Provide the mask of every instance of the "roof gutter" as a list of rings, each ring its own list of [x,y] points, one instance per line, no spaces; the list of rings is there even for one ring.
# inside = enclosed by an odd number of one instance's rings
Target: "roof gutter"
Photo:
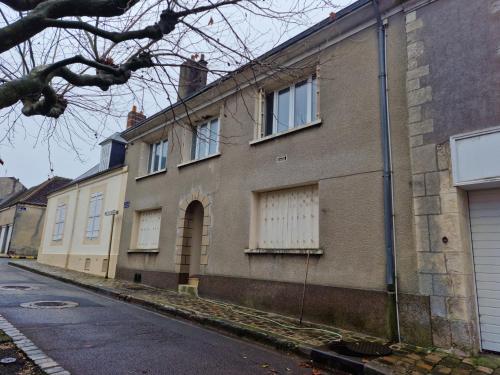
[[[386,55],[387,51],[386,38],[386,28],[383,21],[379,5],[379,0],[373,0],[372,4],[374,9],[377,21],[378,54],[379,74],[379,91],[380,121],[382,144],[383,168],[383,194],[384,216],[385,251],[386,257],[386,289],[389,297],[390,311],[389,323],[391,331],[392,338],[400,340],[400,334],[397,291],[394,231],[393,187],[390,130],[388,102],[387,77],[387,66]]]

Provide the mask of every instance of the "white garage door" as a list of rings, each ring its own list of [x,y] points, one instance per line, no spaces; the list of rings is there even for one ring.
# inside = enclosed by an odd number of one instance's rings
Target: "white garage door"
[[[470,215],[475,271],[478,301],[482,346],[484,350],[500,351],[500,189],[469,192]]]

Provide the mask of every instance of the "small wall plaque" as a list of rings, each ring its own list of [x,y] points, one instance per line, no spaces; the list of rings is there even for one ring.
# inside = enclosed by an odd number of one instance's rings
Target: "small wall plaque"
[[[276,158],[276,162],[279,163],[287,161],[287,154],[281,154],[283,155],[278,155]]]

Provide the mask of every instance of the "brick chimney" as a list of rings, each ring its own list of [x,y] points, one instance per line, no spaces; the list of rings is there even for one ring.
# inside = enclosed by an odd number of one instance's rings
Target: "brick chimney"
[[[195,55],[181,64],[180,71],[178,93],[178,100],[183,99],[198,91],[202,88],[207,85],[207,75],[208,71],[207,67],[208,63],[204,60],[204,55],[202,54],[199,61],[195,61]]]
[[[143,113],[141,110],[141,112],[137,112],[137,108],[134,104],[132,108],[132,109],[129,113],[127,119],[127,129],[132,127],[139,123],[140,122],[146,119],[146,117]]]

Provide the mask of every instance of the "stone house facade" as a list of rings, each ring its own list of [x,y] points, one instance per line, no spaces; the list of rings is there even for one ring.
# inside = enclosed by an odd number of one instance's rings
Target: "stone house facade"
[[[494,208],[500,204],[496,180],[500,174],[500,153],[491,150],[500,149],[500,144],[495,137],[496,131],[483,135],[486,130],[500,125],[500,43],[500,2],[492,0],[480,1],[409,1],[405,3],[407,53],[408,57],[407,86],[408,125],[411,161],[415,246],[418,256],[419,288],[421,295],[429,295],[433,345],[437,346],[494,350],[500,350],[496,298],[500,279],[494,266],[484,271],[484,262],[496,264],[495,251],[500,252],[499,239],[500,221],[495,221]],[[491,211],[482,211],[480,201],[490,195]],[[474,174],[474,178],[460,178],[458,174],[464,175],[465,171]],[[491,149],[482,142],[491,142]],[[466,132],[466,137],[454,138]],[[483,245],[492,250],[482,250]]]

